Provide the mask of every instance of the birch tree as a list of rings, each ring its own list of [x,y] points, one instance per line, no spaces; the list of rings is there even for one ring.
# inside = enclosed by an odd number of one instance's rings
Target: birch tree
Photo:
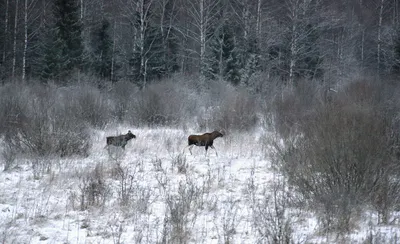
[[[8,28],[9,4],[9,0],[6,0],[5,5],[5,10],[4,25],[3,42],[3,48],[2,59],[2,63],[3,67],[5,65],[6,57],[7,48],[8,32]]]
[[[178,61],[178,52],[179,54],[178,45],[179,45],[178,40],[179,38],[177,30],[178,12],[178,0],[159,0],[158,3],[157,9],[158,14],[160,31],[162,38],[162,42],[163,54],[162,58],[165,67],[163,69],[167,75],[168,75],[179,70]]]
[[[315,78],[315,76],[320,74],[321,71],[320,66],[321,61],[317,43],[319,36],[319,32],[323,25],[323,20],[319,17],[318,12],[320,12],[320,4],[319,0],[315,1],[303,0],[286,0],[285,3],[286,20],[285,25],[287,32],[285,35],[287,39],[286,41],[287,45],[287,65],[288,81],[290,85],[294,85],[296,78],[301,77]]]
[[[15,76],[16,65],[17,53],[17,42],[18,24],[18,20],[19,0],[16,0],[15,4],[15,8],[14,25],[13,43],[13,50],[12,67],[12,77],[14,80]]]
[[[189,47],[191,52],[197,54],[200,70],[200,80],[202,83],[204,82],[209,68],[209,64],[207,60],[208,45],[211,39],[213,38],[217,23],[216,22],[219,8],[221,7],[220,0],[187,0],[185,7],[185,11],[187,11],[187,15],[190,22],[183,28],[187,28],[184,32],[189,40],[195,44],[191,47]]]
[[[140,81],[140,85],[143,89],[146,87],[149,77],[154,71],[156,74],[159,67],[155,67],[154,63],[156,58],[155,53],[155,44],[162,39],[157,35],[155,30],[154,11],[154,0],[128,0],[123,3],[123,14],[126,20],[130,25],[132,29],[131,37],[132,41],[132,51],[128,59],[132,70],[131,70],[130,74],[133,80]]]
[[[26,77],[26,58],[28,42],[28,0],[24,0],[24,46],[23,50],[22,69],[22,80],[25,81]]]

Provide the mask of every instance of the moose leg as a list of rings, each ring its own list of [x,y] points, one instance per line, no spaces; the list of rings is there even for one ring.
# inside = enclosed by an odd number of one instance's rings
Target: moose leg
[[[192,156],[192,151],[191,151],[194,145],[190,145],[189,148],[189,150]]]
[[[217,157],[218,155],[217,151],[213,145],[209,146],[214,149],[216,153]]]

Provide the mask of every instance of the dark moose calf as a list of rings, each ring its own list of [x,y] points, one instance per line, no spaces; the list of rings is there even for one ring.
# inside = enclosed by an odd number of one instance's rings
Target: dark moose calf
[[[188,138],[188,144],[190,153],[192,154],[192,152],[191,150],[194,145],[199,146],[205,146],[206,154],[207,154],[208,147],[209,147],[213,148],[216,152],[216,155],[218,155],[217,151],[213,145],[213,140],[214,140],[219,137],[223,137],[223,134],[218,131],[213,131],[213,132],[200,135],[190,135]]]
[[[137,137],[129,130],[127,134],[123,135],[115,136],[110,136],[106,138],[107,143],[106,147],[110,145],[117,146],[117,147],[119,146],[123,148],[121,149],[125,149],[125,147],[128,141],[132,139]]]

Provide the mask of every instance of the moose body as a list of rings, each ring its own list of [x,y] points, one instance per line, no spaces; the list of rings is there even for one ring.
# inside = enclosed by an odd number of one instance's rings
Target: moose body
[[[209,147],[213,148],[216,152],[217,156],[218,155],[217,151],[213,145],[213,141],[217,138],[219,137],[223,137],[223,134],[217,131],[213,131],[213,132],[200,135],[190,135],[188,138],[188,144],[190,153],[192,154],[192,148],[194,145],[199,146],[205,146],[206,154]]]
[[[106,138],[107,145],[105,146],[114,145],[112,146],[122,147],[122,149],[125,149],[125,147],[128,141],[132,139],[137,137],[129,130],[127,134],[116,136],[110,136]]]

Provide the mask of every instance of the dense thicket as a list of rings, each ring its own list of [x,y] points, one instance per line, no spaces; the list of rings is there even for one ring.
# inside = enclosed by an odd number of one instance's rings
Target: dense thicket
[[[276,110],[276,120],[277,130],[283,140],[275,144],[277,160],[283,173],[288,177],[289,182],[304,198],[321,217],[322,226],[328,230],[349,231],[364,207],[369,206],[375,208],[379,214],[379,221],[387,224],[390,218],[389,212],[400,207],[400,202],[396,194],[400,189],[399,178],[399,152],[400,145],[399,108],[400,104],[398,98],[399,86],[374,80],[353,82],[336,91],[328,93],[321,93],[314,89],[307,87],[313,93],[305,93],[300,89],[286,97],[277,99]]]
[[[30,84],[15,82],[0,86],[0,137],[7,147],[2,149],[39,156],[56,155],[62,156],[77,155],[88,156],[91,144],[91,129],[104,129],[107,125],[128,124],[136,127],[147,126],[169,126],[182,128],[187,127],[199,130],[208,130],[243,131],[252,129],[258,121],[258,98],[243,89],[236,89],[228,83],[218,82],[199,89],[196,85],[196,79],[189,80],[181,77],[176,78],[149,85],[143,89],[129,82],[123,81],[108,84],[107,89],[100,87],[95,83],[71,83],[62,86],[45,84],[37,82]]]
[[[285,0],[284,2],[272,0],[214,1],[206,0],[129,0],[115,1],[93,0],[23,0],[15,1],[3,0],[0,4],[0,68],[2,80],[38,78],[60,82],[72,75],[87,74],[105,81],[127,80],[143,87],[150,81],[168,77],[177,72],[198,75],[201,81],[208,79],[224,79],[236,84],[247,84],[252,77],[261,73],[265,77],[274,77],[295,84],[303,78],[320,80],[329,83],[337,83],[361,73],[367,73],[378,76],[397,74],[399,65],[399,7],[397,1],[368,0],[364,1]]]

